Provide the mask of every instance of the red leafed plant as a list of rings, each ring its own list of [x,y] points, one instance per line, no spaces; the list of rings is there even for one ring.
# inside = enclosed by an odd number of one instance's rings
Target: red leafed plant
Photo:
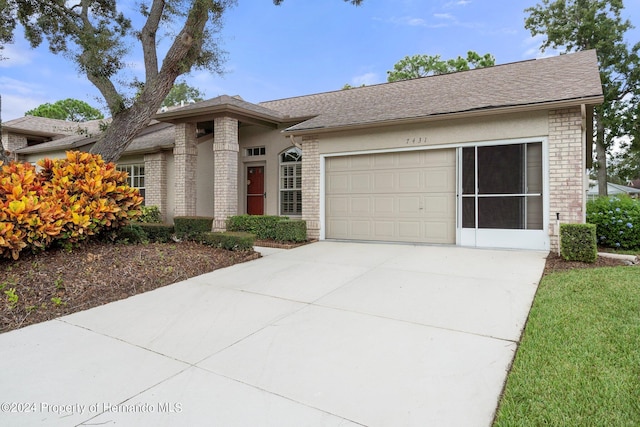
[[[141,215],[140,207],[143,200],[138,190],[127,185],[125,172],[118,171],[113,163],[105,163],[100,156],[82,152],[67,152],[64,159],[45,159],[39,162],[40,170],[28,163],[12,163],[2,166],[0,173],[0,253],[6,257],[18,258],[20,251],[28,247],[33,250],[43,250],[55,240],[75,242],[105,230],[120,227]]]

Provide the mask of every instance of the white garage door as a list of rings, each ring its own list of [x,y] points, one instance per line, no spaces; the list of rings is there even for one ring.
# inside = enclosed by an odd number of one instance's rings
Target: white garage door
[[[325,166],[326,176],[326,219],[326,238],[455,244],[455,212],[456,162],[455,149],[445,149],[334,157],[327,157]]]

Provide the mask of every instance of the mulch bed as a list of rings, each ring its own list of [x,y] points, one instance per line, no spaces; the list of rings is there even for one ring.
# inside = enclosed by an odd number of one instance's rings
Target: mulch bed
[[[575,261],[566,261],[555,252],[550,252],[547,258],[543,275],[544,275],[554,272],[571,270],[575,269],[592,268],[607,267],[624,266],[629,264],[623,260],[600,256],[599,255],[595,263],[590,263]]]
[[[291,249],[312,243],[318,240],[310,240],[308,241],[295,243],[291,242],[284,243],[268,240],[256,240],[254,243],[255,246],[263,247],[276,248],[287,249]]]
[[[260,254],[254,251],[236,252],[213,248],[192,242],[168,243],[153,243],[142,245],[128,245],[92,242],[88,242],[70,251],[54,249],[38,254],[25,254],[17,261],[0,258],[0,333],[122,299],[238,263],[259,258]]]

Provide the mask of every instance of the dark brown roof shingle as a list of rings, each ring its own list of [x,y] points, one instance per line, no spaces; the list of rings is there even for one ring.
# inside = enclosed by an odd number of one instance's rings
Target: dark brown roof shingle
[[[286,130],[292,132],[345,127],[424,118],[483,110],[528,106],[575,101],[577,105],[582,102],[597,104],[601,102],[602,90],[595,50],[581,52],[543,59],[526,61],[467,71],[317,94],[259,103],[264,107],[295,117],[316,116]]]

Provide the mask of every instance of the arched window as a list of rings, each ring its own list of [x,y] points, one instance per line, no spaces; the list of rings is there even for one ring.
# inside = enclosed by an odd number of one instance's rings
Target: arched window
[[[300,149],[295,146],[283,152],[280,156],[280,215],[292,215],[294,216],[302,214],[302,178],[301,169],[302,153]]]

